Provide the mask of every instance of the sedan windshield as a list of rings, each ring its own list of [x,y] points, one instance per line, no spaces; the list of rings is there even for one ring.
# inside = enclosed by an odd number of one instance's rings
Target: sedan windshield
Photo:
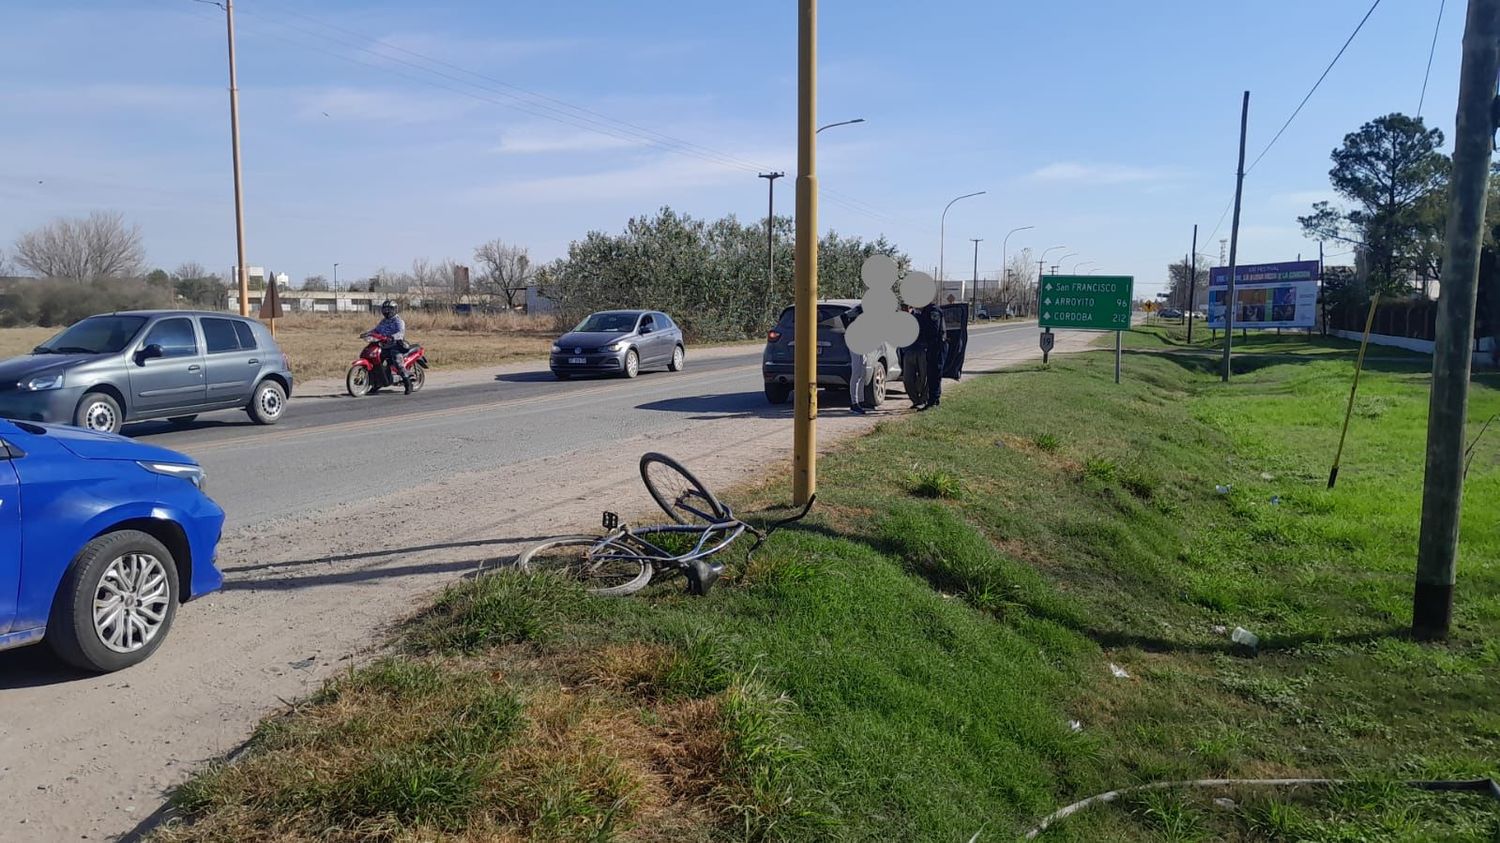
[[[142,316],[96,316],[79,321],[34,349],[33,354],[107,354],[121,352],[140,330],[147,320]]]
[[[573,331],[580,332],[622,333],[633,331],[640,315],[636,313],[606,313],[594,313],[578,324]]]

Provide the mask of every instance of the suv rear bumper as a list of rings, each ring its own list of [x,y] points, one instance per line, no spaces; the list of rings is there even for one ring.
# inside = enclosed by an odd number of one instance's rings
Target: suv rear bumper
[[[817,382],[819,386],[832,387],[848,387],[851,367],[847,361],[842,363],[825,363],[820,361],[817,373]],[[763,362],[762,369],[764,383],[773,383],[792,384],[794,375],[794,363]]]

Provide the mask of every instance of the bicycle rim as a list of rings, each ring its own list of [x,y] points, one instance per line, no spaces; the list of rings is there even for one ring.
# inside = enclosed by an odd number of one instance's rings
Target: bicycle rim
[[[590,593],[600,596],[623,596],[639,591],[649,583],[653,569],[647,560],[633,553],[624,552],[606,538],[595,536],[572,536],[543,543],[528,549],[517,558],[515,567],[524,572],[556,573],[582,583]]]
[[[674,459],[659,453],[647,453],[640,459],[640,472],[644,483],[653,498],[668,516],[680,524],[709,524],[725,522],[729,517],[729,511],[707,488],[700,480]]]

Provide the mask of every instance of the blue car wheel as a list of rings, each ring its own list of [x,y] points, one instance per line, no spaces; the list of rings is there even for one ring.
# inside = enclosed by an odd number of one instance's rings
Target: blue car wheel
[[[58,592],[45,637],[59,657],[77,667],[97,673],[123,669],[147,659],[163,642],[175,616],[179,592],[177,566],[171,554],[157,539],[136,530],[121,530],[98,537],[85,546],[75,558]]]

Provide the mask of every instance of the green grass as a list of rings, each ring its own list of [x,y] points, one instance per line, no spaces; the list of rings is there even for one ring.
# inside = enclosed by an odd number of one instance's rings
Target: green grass
[[[886,424],[821,461],[819,505],[808,522],[778,533],[707,600],[687,597],[672,583],[627,600],[593,600],[558,580],[500,575],[456,586],[402,631],[398,656],[341,679],[288,716],[269,721],[242,760],[210,769],[178,794],[186,814],[165,839],[431,837],[456,827],[505,839],[1009,840],[1058,807],[1101,791],[1154,781],[1217,777],[1331,777],[1357,780],[1348,787],[1141,792],[1063,820],[1045,840],[1490,840],[1500,835],[1500,808],[1476,796],[1417,792],[1396,783],[1407,778],[1500,776],[1500,444],[1494,433],[1479,445],[1467,485],[1454,636],[1443,644],[1418,644],[1407,637],[1420,502],[1427,386],[1421,363],[1379,362],[1368,368],[1336,491],[1324,489],[1352,366],[1344,351],[1308,348],[1296,358],[1251,359],[1229,387],[1184,355],[1133,353],[1117,386],[1110,353],[1084,354],[975,381],[936,412]],[[1500,406],[1500,382],[1480,375],[1471,400],[1471,436]],[[727,496],[751,513],[786,494],[775,484]],[[1261,637],[1258,656],[1233,647],[1225,631],[1242,625]],[[457,722],[460,737],[424,724]],[[1168,345],[1143,336],[1136,352]]]

